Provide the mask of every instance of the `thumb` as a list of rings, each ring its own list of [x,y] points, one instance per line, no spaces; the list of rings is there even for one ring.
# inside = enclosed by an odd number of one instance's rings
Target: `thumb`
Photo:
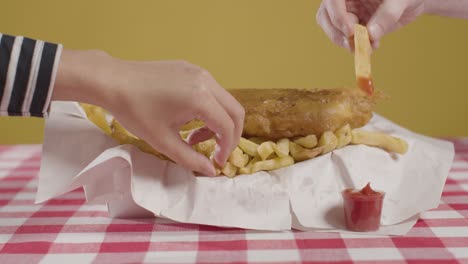
[[[399,21],[403,13],[407,6],[400,3],[400,1],[386,0],[379,7],[375,13],[368,22],[367,26],[371,40],[374,41],[378,41],[382,36],[391,31]]]
[[[201,173],[208,176],[215,176],[215,169],[211,161],[204,156],[204,155],[197,152],[189,145],[181,139],[178,133],[167,129],[163,129],[159,131],[160,135],[164,135],[164,137],[154,138],[148,142],[162,153],[166,155],[176,163],[185,167],[193,171]]]

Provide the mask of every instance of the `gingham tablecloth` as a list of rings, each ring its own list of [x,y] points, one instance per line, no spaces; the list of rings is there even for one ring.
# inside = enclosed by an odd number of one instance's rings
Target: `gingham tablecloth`
[[[34,201],[41,155],[41,146],[35,145],[0,146],[0,263],[137,263],[328,263],[468,263],[468,139],[455,139],[456,159],[447,181],[439,208],[425,213],[406,237],[370,236],[360,236],[348,234],[305,232],[262,232],[177,223],[159,219],[143,219],[123,220],[108,218],[106,206],[85,204],[83,191],[79,189],[43,204],[35,205]]]

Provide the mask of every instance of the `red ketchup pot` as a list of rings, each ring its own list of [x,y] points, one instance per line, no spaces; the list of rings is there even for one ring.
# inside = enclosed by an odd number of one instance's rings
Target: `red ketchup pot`
[[[383,200],[386,193],[375,191],[370,187],[370,182],[361,190],[346,189],[342,193],[344,204],[344,213],[346,226],[348,230],[361,232],[374,231],[379,229],[382,210]]]

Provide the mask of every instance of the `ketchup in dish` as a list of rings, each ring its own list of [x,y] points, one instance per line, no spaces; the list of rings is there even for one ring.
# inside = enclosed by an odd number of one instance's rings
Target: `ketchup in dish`
[[[371,187],[369,182],[363,189],[359,190],[347,189],[343,191],[344,211],[346,226],[349,230],[362,232],[379,230],[383,201],[385,193],[376,191],[374,191]]]

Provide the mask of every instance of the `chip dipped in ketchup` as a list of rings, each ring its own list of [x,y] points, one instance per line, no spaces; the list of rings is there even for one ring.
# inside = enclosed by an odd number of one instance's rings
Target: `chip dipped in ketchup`
[[[373,190],[369,182],[363,189],[359,190],[351,189],[347,189],[342,192],[344,207],[345,222],[348,230],[362,232],[375,231],[379,229],[383,203],[385,193]]]

